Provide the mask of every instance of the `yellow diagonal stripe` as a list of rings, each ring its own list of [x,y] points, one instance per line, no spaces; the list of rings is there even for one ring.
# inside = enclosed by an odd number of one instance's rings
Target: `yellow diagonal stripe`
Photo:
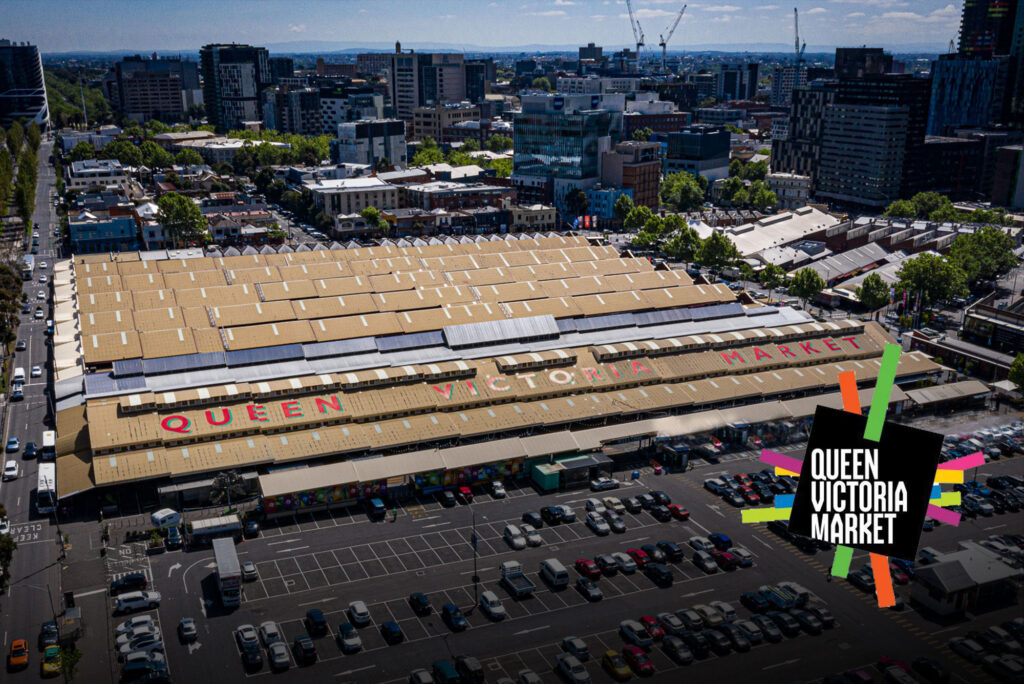
[[[756,509],[747,509],[741,511],[743,523],[748,523],[765,522],[775,520],[788,520],[792,509],[762,508]]]
[[[948,483],[955,484],[964,482],[964,471],[960,470],[954,470],[940,469],[936,471],[935,479],[935,483]]]
[[[938,506],[948,506],[961,505],[961,492],[943,492],[939,498],[933,498],[929,500],[930,504]]]
[[[791,476],[799,476],[799,473],[795,472],[776,466],[775,471],[776,476],[784,476],[782,475]]]

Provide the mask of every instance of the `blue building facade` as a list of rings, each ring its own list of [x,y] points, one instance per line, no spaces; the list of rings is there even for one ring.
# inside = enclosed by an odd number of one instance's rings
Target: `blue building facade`
[[[122,216],[107,218],[98,218],[87,213],[71,219],[69,225],[72,253],[97,253],[131,251],[139,249],[138,229],[132,216]]]
[[[972,58],[955,55],[943,55],[932,63],[932,86],[927,135],[940,136],[955,136],[955,129],[982,127],[999,120],[1007,87],[1009,65],[1006,57]]]

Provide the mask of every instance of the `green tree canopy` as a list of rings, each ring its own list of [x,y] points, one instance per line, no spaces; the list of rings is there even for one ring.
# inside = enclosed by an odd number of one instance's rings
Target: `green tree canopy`
[[[968,281],[972,282],[979,279],[989,279],[1012,268],[1018,261],[1013,251],[1015,242],[1007,234],[993,226],[984,226],[973,233],[960,235],[954,240],[949,253],[949,259],[963,271]]]
[[[626,194],[622,194],[617,199],[613,207],[613,212],[616,218],[623,222],[629,214],[634,208],[634,203],[631,196]]]
[[[471,138],[467,138],[462,144],[460,148],[459,148],[461,152],[467,153],[481,150],[480,149],[480,145],[476,140]]]
[[[513,148],[513,138],[499,134],[495,134],[488,138],[485,145],[486,149],[492,152],[499,153],[505,152],[505,151]]]
[[[1018,354],[1011,364],[1008,379],[1015,384],[1019,391],[1024,391],[1024,354]]]
[[[633,131],[630,138],[634,141],[646,142],[650,140],[653,130],[647,126]]]
[[[411,166],[423,166],[440,163],[444,162],[444,156],[441,150],[438,146],[434,138],[427,136],[422,138],[415,154],[411,162]]]
[[[695,177],[687,172],[678,172],[666,176],[662,184],[661,191],[662,201],[677,211],[684,212],[695,211],[702,207],[704,199],[704,191]]]
[[[33,151],[38,151],[41,141],[41,133],[38,125],[35,121],[31,122],[26,130],[26,140]]]
[[[97,158],[97,153],[95,147],[90,143],[86,141],[82,141],[78,143],[67,153],[66,158],[69,163],[77,161],[82,161]]]
[[[631,232],[639,232],[648,222],[653,216],[653,212],[647,207],[642,205],[633,208],[625,218],[623,226],[624,230]]]
[[[542,90],[548,91],[553,90],[550,81],[545,77],[538,77],[533,79],[531,86],[532,88]]]
[[[883,215],[888,217],[899,218],[916,218],[916,209],[910,200],[896,200],[889,205]]]
[[[151,169],[164,169],[170,167],[173,163],[173,158],[170,153],[154,142],[148,140],[141,143],[139,147],[144,165]]]
[[[687,225],[674,230],[663,247],[664,253],[671,258],[688,264],[693,262],[702,244],[696,230]],[[676,215],[671,215],[666,218],[666,223]]]
[[[20,153],[24,140],[25,136],[23,127],[19,121],[14,121],[11,125],[7,132],[7,138],[6,140],[8,148],[13,157],[17,157]]]
[[[731,178],[735,177],[739,177],[743,167],[743,163],[738,159],[732,159],[729,164],[729,168],[728,175]]]
[[[138,167],[143,163],[143,155],[139,148],[129,141],[125,141],[118,140],[109,143],[103,147],[99,154],[100,159],[117,159],[122,165]]]
[[[359,213],[366,221],[369,226],[374,226],[379,231],[386,235],[390,228],[389,222],[383,218],[379,210],[373,206],[369,206]]]
[[[752,266],[745,261],[741,261],[738,266],[740,279],[745,282],[756,280],[756,274]]]
[[[904,261],[898,273],[899,281],[898,289],[906,289],[912,294],[921,293],[925,305],[949,299],[953,297],[966,295],[968,291],[964,272],[947,258],[927,253],[922,253],[915,257]]]
[[[785,282],[786,271],[779,266],[774,264],[768,264],[759,272],[759,281],[761,285],[769,290],[769,302],[771,299],[771,295],[773,291]]]
[[[731,265],[742,257],[730,238],[718,231],[714,231],[708,238],[704,240],[697,254],[697,261],[704,266],[715,269],[721,269]]]
[[[826,283],[816,271],[809,267],[805,267],[797,272],[793,277],[789,285],[789,292],[795,296],[803,300],[805,308],[808,301],[813,301],[821,292],[825,287]]]
[[[913,196],[910,201],[914,206],[917,218],[928,218],[935,212],[946,207],[952,207],[950,200],[946,197],[934,192],[922,192]]]
[[[751,195],[750,201],[758,210],[762,212],[771,207],[777,205],[778,201],[776,194],[766,187],[759,187]]]
[[[192,165],[201,165],[205,163],[201,155],[195,150],[187,148],[178,151],[174,156],[174,162],[179,165],[191,166]],[[267,147],[273,149],[277,149],[267,145],[265,146],[261,145],[260,148]]]
[[[745,187],[740,189],[732,195],[731,203],[736,206],[748,206],[751,202],[751,198],[749,190]]]
[[[159,210],[157,218],[170,235],[175,246],[184,245],[199,245],[205,243],[207,236],[207,221],[200,211],[199,207],[190,199],[175,192],[168,192],[160,197],[157,203]]]
[[[891,287],[876,273],[871,273],[865,278],[857,289],[856,293],[862,304],[870,311],[874,312],[877,319],[877,310],[889,303],[890,299],[889,292]]]
[[[760,161],[747,163],[742,165],[739,175],[743,180],[758,181],[764,180],[767,174],[768,169],[768,165],[766,161]]]

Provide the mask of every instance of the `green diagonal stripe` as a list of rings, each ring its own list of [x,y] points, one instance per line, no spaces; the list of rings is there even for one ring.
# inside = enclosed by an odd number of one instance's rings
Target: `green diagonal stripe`
[[[850,565],[852,558],[853,549],[847,546],[837,545],[831,571],[832,576],[842,578],[846,578],[848,574]]]
[[[870,410],[864,434],[864,439],[877,442],[880,438],[883,427],[899,359],[901,352],[901,346],[892,343],[886,344],[880,366]]]

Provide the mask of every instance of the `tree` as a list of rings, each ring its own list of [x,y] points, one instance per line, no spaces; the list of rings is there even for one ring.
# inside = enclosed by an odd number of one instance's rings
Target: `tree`
[[[24,141],[24,130],[20,122],[14,120],[7,132],[7,146],[12,156],[16,157],[20,154],[22,145]]]
[[[649,141],[653,132],[652,128],[647,127],[634,130],[630,137],[634,141],[638,141],[645,142]]]
[[[643,227],[642,232],[649,233],[654,236],[657,241],[661,239],[668,233],[665,229],[665,223],[662,218],[656,215],[652,215],[652,216]]]
[[[774,264],[767,264],[761,271],[759,275],[759,281],[763,287],[767,288],[769,292],[769,303],[771,300],[771,295],[774,289],[780,286],[785,280],[785,270],[779,266]]]
[[[411,162],[411,166],[423,166],[440,163],[444,162],[444,156],[433,137],[426,136],[421,140],[418,149]]]
[[[552,89],[550,81],[545,77],[537,77],[539,78],[534,78],[531,84],[532,88],[546,91],[550,91]]]
[[[804,307],[806,308],[808,300],[813,301],[825,287],[826,283],[816,271],[809,267],[805,267],[796,273],[789,284],[789,292],[803,300]]]
[[[140,144],[139,149],[142,156],[142,163],[150,169],[162,169],[170,167],[173,163],[173,158],[169,152],[152,141],[145,141]]]
[[[175,164],[185,166],[202,165],[205,163],[201,155],[193,149],[186,148],[178,151],[174,156],[174,160]],[[272,146],[266,145],[262,145],[259,147],[269,147],[273,149],[277,149]]]
[[[380,173],[388,171],[392,167],[390,160],[386,157],[382,156],[377,162],[375,166],[376,173]]]
[[[738,267],[740,280],[744,282],[748,282],[756,280],[756,274],[752,266],[745,261],[741,261]]]
[[[767,174],[768,167],[766,161],[760,161],[744,164],[740,170],[740,176],[743,180],[758,181],[763,181]]]
[[[1014,242],[1007,234],[993,226],[984,226],[973,233],[959,235],[952,244],[949,254],[949,260],[961,269],[969,282],[981,279],[988,279],[1008,270],[1018,263],[1014,251]]]
[[[661,200],[677,211],[683,212],[694,211],[702,207],[704,199],[704,191],[695,177],[687,172],[678,172],[666,176],[662,184],[661,193]]]
[[[742,171],[743,163],[738,159],[732,159],[729,164],[729,168],[728,175],[730,178],[735,177],[739,177]]]
[[[925,306],[932,303],[947,300],[953,297],[966,295],[968,291],[964,272],[947,258],[927,253],[922,253],[915,257],[904,261],[898,273],[899,282],[898,289],[904,289],[913,294],[919,293]]]
[[[896,200],[890,204],[883,214],[884,216],[896,218],[916,218],[916,210],[912,202],[908,200]]]
[[[916,216],[923,219],[928,218],[935,212],[947,206],[951,206],[950,199],[935,192],[921,192],[913,196],[910,201],[914,205]]]
[[[104,159],[115,159],[125,166],[137,167],[143,163],[143,155],[139,148],[129,141],[125,141],[117,140],[109,143],[103,147],[99,154],[99,158]]]
[[[499,134],[495,134],[488,139],[485,144],[486,149],[492,152],[499,153],[505,152],[505,151],[513,148],[513,138]]]
[[[220,472],[214,477],[210,487],[211,489],[210,498],[211,502],[218,505],[225,502],[230,509],[232,497],[236,499],[243,497],[246,493],[245,481],[239,472],[235,470],[228,470]]]
[[[877,318],[877,310],[889,303],[890,299],[890,286],[876,273],[872,273],[868,275],[857,289],[856,293],[862,304],[870,311],[874,312],[876,320]]]
[[[579,188],[576,188],[568,193],[566,197],[566,206],[571,216],[582,216],[587,213],[588,205],[588,200],[585,191]]]
[[[671,258],[688,264],[693,262],[701,245],[701,241],[695,229],[687,225],[673,232],[663,247],[663,252]],[[666,219],[667,224],[671,216]]]
[[[648,249],[656,243],[657,238],[654,234],[641,230],[631,239],[631,246],[640,249]]]
[[[732,195],[731,202],[734,206],[747,206],[750,202],[750,191],[746,188],[741,188]]]
[[[762,212],[771,207],[777,205],[778,201],[776,194],[769,189],[764,187],[759,187],[751,196],[750,201],[758,210]]]
[[[623,226],[624,230],[631,232],[639,232],[653,216],[653,212],[647,207],[642,205],[633,208],[625,218]]]
[[[742,135],[746,132],[741,128],[732,124],[725,124],[724,128],[733,134]]]
[[[60,647],[60,671],[65,681],[69,682],[73,680],[77,674],[77,669],[79,662],[83,656],[82,651],[73,645],[66,645]]]
[[[360,212],[360,214],[366,221],[369,226],[373,227],[382,232],[386,235],[390,229],[390,225],[382,216],[379,210],[372,206],[369,206]]]
[[[462,144],[459,149],[460,152],[466,153],[478,151],[481,149],[479,144],[476,140],[471,138],[467,138]]]
[[[717,98],[710,96],[701,101],[698,105],[698,108],[706,108],[714,106],[717,102]]]
[[[33,151],[38,151],[41,141],[41,133],[38,124],[34,121],[29,124],[29,125],[26,131],[26,140]]]
[[[13,554],[17,547],[17,544],[10,535],[0,535],[0,593],[5,591],[10,579],[10,568],[13,558]],[[6,518],[7,513],[2,504],[0,504],[0,518]]]
[[[721,269],[729,266],[741,257],[732,240],[722,233],[715,231],[708,238],[704,240],[697,254],[697,261],[702,265],[714,269]]]
[[[175,192],[168,192],[160,197],[157,203],[159,208],[157,219],[171,236],[174,245],[193,245],[202,244],[207,236],[207,222],[196,204],[190,199]]]
[[[1024,391],[1024,354],[1018,354],[1011,364],[1008,379],[1015,384],[1019,391]]]
[[[77,161],[82,161],[96,158],[97,154],[95,147],[90,143],[86,141],[81,141],[74,146],[65,157],[69,163]]]
[[[616,218],[621,221],[624,221],[629,214],[634,208],[634,204],[631,196],[626,194],[621,194],[617,199],[613,207],[613,212]]]

